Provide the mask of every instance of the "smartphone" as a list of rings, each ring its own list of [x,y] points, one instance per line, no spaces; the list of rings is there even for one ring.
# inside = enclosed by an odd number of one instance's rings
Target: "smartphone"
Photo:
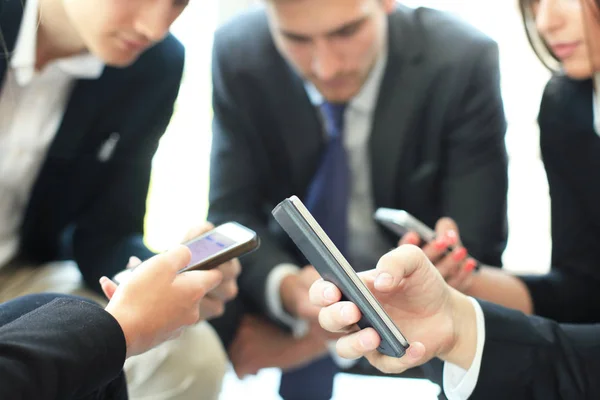
[[[428,243],[435,239],[436,235],[434,230],[404,210],[385,208],[378,208],[374,215],[374,219],[379,222],[391,231],[401,237],[410,231],[416,232],[421,238],[423,242]],[[447,249],[446,254],[450,253],[455,249],[452,245]],[[480,265],[478,261],[474,269],[476,271],[480,269]]]
[[[303,204],[295,195],[279,203],[272,212],[275,219],[287,233],[307,259],[319,273],[322,278],[335,284],[340,290],[346,299],[357,305],[363,317],[358,324],[360,328],[373,327],[381,337],[381,343],[378,349],[380,353],[394,357],[402,357],[409,346],[408,342],[378,301],[365,285],[345,258]]]
[[[258,248],[260,244],[259,236],[252,230],[236,222],[227,222],[183,244],[189,248],[191,252],[191,259],[187,266],[181,269],[178,273],[193,270],[208,270],[216,267],[232,259],[251,252]],[[114,279],[118,283],[122,282],[133,269],[128,269],[117,274]]]

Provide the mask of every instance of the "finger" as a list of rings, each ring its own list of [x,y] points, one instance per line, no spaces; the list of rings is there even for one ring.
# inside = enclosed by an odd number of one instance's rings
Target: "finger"
[[[241,265],[238,259],[236,258],[218,266],[218,269],[222,272],[224,280],[236,280],[241,272]]]
[[[315,306],[311,303],[309,299],[308,292],[304,291],[302,300],[298,302],[297,309],[297,315],[302,319],[317,321],[318,317],[321,307]]]
[[[340,357],[348,359],[356,359],[362,357],[371,352],[375,351],[379,345],[381,341],[380,337],[373,328],[367,328],[362,330],[345,336],[339,339],[336,344],[336,351]]]
[[[381,371],[387,374],[395,374],[403,372],[408,369],[421,365],[426,361],[426,350],[424,345],[419,342],[412,342],[406,352],[404,356],[400,358],[390,357],[376,351],[364,354],[369,362]]]
[[[213,229],[214,229],[214,225],[209,222],[205,222],[203,223],[193,227],[189,230],[188,230],[184,236],[183,241],[184,243],[189,241]]]
[[[206,294],[207,297],[211,297],[217,299],[221,301],[229,301],[237,296],[238,292],[238,286],[235,280],[230,280],[228,281],[222,281],[220,285]]]
[[[301,270],[300,275],[301,280],[307,287],[311,285],[316,281],[322,277],[320,275],[313,266],[310,265],[305,267]]]
[[[344,302],[339,302],[322,309],[319,314],[318,319],[320,326],[327,331],[332,332],[338,332],[348,330],[353,325],[359,322],[361,318],[361,314],[357,306],[351,302],[343,301]]]
[[[131,256],[128,261],[126,268],[129,269],[133,268],[141,264],[142,262],[139,258],[135,256]]]
[[[422,241],[420,237],[416,232],[411,231],[402,236],[398,243],[398,246],[409,244],[417,246],[420,246]]]
[[[377,273],[374,282],[374,288],[383,293],[392,291],[401,284],[402,280],[417,272],[422,271],[427,268],[434,268],[421,249],[411,245],[406,245],[397,248],[389,252],[379,259],[376,269]]]
[[[467,256],[467,250],[463,247],[458,247],[436,264],[436,266],[441,275],[446,279],[450,278],[460,271],[464,263]]]
[[[454,220],[447,217],[443,217],[438,220],[435,227],[436,237],[440,237],[444,236],[448,238],[451,246],[460,245],[460,239],[458,233],[458,227]]]
[[[464,291],[466,288],[465,284],[467,284],[468,280],[471,278],[476,262],[473,258],[468,258],[461,266],[458,271],[454,276],[447,280],[447,283],[460,291]]]
[[[211,319],[217,317],[222,316],[225,310],[225,306],[223,302],[217,299],[212,298],[208,297],[204,297],[200,302],[199,308],[200,310],[200,320],[204,320]]]
[[[173,248],[165,252],[152,257],[144,262],[136,268],[136,272],[139,270],[148,270],[153,274],[159,274],[161,275],[165,273],[170,274],[174,276],[177,272],[189,264],[191,257],[191,252],[186,246],[178,245]]]
[[[104,276],[102,277],[101,277],[99,282],[104,293],[108,300],[111,300],[118,287],[113,281],[108,278]]]
[[[214,269],[207,271],[186,271],[178,275],[177,276],[174,283],[179,289],[185,291],[192,301],[198,301],[202,298],[209,292],[217,287],[222,281],[222,275],[220,271]]]
[[[430,242],[422,246],[422,250],[430,261],[436,264],[446,256],[450,245],[449,239],[445,236],[439,236]]]
[[[324,280],[320,279],[315,282],[311,286],[309,290],[309,296],[310,302],[314,305],[318,307],[325,307],[337,302],[341,300],[342,295],[338,288],[333,284]]]

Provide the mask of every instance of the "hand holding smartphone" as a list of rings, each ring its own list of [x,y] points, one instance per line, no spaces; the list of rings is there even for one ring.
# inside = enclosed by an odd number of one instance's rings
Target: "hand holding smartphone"
[[[191,259],[189,264],[177,272],[180,273],[185,271],[198,270],[208,270],[216,267],[232,259],[243,255],[253,251],[259,247],[260,241],[256,233],[250,229],[236,222],[229,222],[218,226],[194,239],[188,241],[183,244],[189,248],[191,252]],[[115,283],[121,283],[134,268],[119,272],[114,278]]]
[[[320,274],[322,278],[335,284],[343,294],[345,298],[357,305],[363,317],[358,324],[361,328],[373,327],[381,338],[381,343],[378,349],[380,353],[393,357],[402,357],[409,346],[408,342],[378,301],[364,284],[360,278],[303,204],[295,195],[279,204],[272,212],[275,219],[288,234],[308,260]]]
[[[425,244],[433,241],[436,237],[435,231],[425,224],[404,210],[385,208],[378,208],[374,215],[374,219],[379,222],[391,231],[401,237],[410,231],[413,231],[417,233]],[[449,246],[445,254],[449,254],[454,250],[454,246]],[[481,265],[477,263],[474,269],[479,270]]]

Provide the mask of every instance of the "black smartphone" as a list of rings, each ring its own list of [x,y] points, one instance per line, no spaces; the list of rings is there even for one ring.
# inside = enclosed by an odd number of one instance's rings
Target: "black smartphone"
[[[189,264],[177,273],[193,270],[208,270],[216,267],[232,259],[243,255],[253,251],[259,247],[260,243],[258,235],[252,230],[236,222],[227,222],[183,244],[189,248],[191,252],[191,259]],[[122,282],[133,269],[127,269],[117,274],[114,278],[115,282]]]
[[[391,231],[401,237],[410,231],[416,232],[420,237],[424,243],[428,243],[435,239],[436,235],[434,230],[404,210],[385,208],[378,208],[374,215],[374,219],[383,225]],[[453,245],[447,249],[446,254],[450,254],[454,249]],[[480,265],[478,261],[474,269],[476,271],[480,269]]]
[[[408,342],[378,301],[365,285],[351,266],[300,200],[295,195],[279,203],[272,212],[275,219],[287,233],[307,259],[319,273],[322,278],[335,284],[340,290],[346,299],[357,305],[363,316],[358,324],[360,328],[373,327],[381,337],[381,342],[378,351],[386,355],[394,357],[402,357],[409,346]]]

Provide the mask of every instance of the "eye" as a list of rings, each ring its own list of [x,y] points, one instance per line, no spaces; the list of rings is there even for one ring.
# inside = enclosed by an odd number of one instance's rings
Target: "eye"
[[[343,28],[336,32],[335,31],[335,36],[342,37],[349,37],[355,34],[359,29],[362,24],[354,24]]]

